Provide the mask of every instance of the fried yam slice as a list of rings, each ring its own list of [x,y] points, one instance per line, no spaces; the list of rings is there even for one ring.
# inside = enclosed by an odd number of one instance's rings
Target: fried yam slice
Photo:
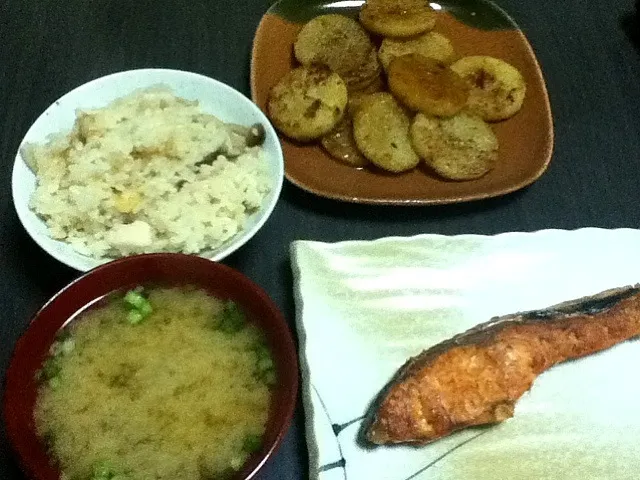
[[[370,162],[362,155],[357,146],[353,134],[353,125],[352,118],[347,114],[343,118],[333,130],[321,138],[321,143],[325,150],[334,158],[348,165],[355,167],[363,167]]]
[[[385,170],[396,173],[413,169],[419,162],[419,157],[412,148],[409,136],[410,119],[391,94],[384,92],[369,95],[361,103],[354,114],[353,125],[353,132],[357,147],[367,159],[377,166]]]
[[[410,359],[398,372],[377,398],[364,423],[362,432],[367,440],[378,445],[403,443],[426,444],[469,426],[497,423],[513,416],[516,402],[530,389],[538,376],[558,363],[575,359],[601,351],[640,335],[640,288],[637,285],[605,291],[596,295],[567,302],[544,309],[496,317],[437,345]]]
[[[392,59],[396,57],[412,53],[420,54],[444,64],[451,64],[455,59],[455,52],[451,41],[445,36],[436,32],[429,32],[415,37],[407,38],[384,38],[378,51],[378,56],[383,68],[387,70]]]
[[[382,68],[380,64],[376,50],[372,48],[365,60],[361,65],[341,75],[347,85],[349,93],[365,90],[369,90],[371,86],[380,83],[382,78]]]
[[[305,24],[298,34],[294,46],[294,53],[297,60],[302,64],[308,66],[318,64],[327,66],[333,71],[339,74],[350,87],[358,88],[358,84],[365,84],[371,81],[379,72],[380,68],[374,46],[366,32],[357,21],[339,14],[328,14],[316,17]]]
[[[355,90],[349,93],[347,111],[352,117],[363,101],[371,95],[377,93],[384,92],[386,88],[386,84],[383,77],[379,76],[375,81],[363,89]]]
[[[443,178],[459,181],[472,180],[484,175],[494,167],[498,157],[498,141],[490,126],[478,117],[465,113],[461,113],[455,116],[447,118],[438,118],[417,114],[411,126],[410,133],[413,147],[420,157]]]
[[[386,83],[385,79],[383,75],[379,74],[364,86],[362,88],[354,89],[349,92],[350,97],[360,96],[364,94],[368,94],[380,92],[384,91],[386,88]]]
[[[460,59],[451,65],[451,69],[458,73],[470,87],[469,108],[475,113],[481,116],[485,121],[498,121],[508,119],[517,113],[522,107],[526,92],[526,83],[519,70],[503,60],[488,56],[468,56]]]
[[[419,54],[412,53],[396,57],[390,63],[388,69],[388,80],[389,88],[399,101],[409,108],[429,115],[442,116],[452,116],[459,112],[466,104],[469,97],[469,88],[458,74],[443,64]]]
[[[436,12],[429,4],[427,0],[367,0],[361,8],[359,15],[360,22],[369,31],[375,34],[392,37],[407,37],[420,34],[434,28],[436,21]]]
[[[289,72],[274,86],[270,92],[268,103],[268,113],[276,128],[289,137],[301,141],[308,141],[318,138],[332,130],[343,117],[347,104],[347,89],[345,84],[338,74],[330,71],[327,67],[315,66],[311,67],[299,67]]]

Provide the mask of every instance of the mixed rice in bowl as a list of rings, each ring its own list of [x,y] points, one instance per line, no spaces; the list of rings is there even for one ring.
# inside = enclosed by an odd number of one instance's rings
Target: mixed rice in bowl
[[[85,270],[114,258],[140,253],[173,252],[196,254],[217,260],[239,247],[259,229],[271,212],[279,195],[283,176],[282,154],[276,135],[268,121],[246,97],[211,79],[184,72],[150,70],[156,74],[127,88],[118,89],[124,93],[93,107],[78,106],[73,108],[73,122],[70,129],[52,128],[48,135],[27,135],[20,149],[14,170],[14,198],[19,215],[32,237],[54,256],[73,267]],[[207,82],[214,82],[251,105],[253,117],[238,115],[243,119],[214,114],[205,97],[216,93],[207,91]],[[181,84],[170,81],[175,74],[189,75],[200,89],[197,95],[180,95]],[[78,90],[107,79],[145,71],[141,70],[112,75],[82,86]],[[68,255],[85,257],[94,261],[81,263],[68,259]],[[30,176],[34,188],[21,188],[15,181],[22,183]],[[45,228],[28,228],[35,222],[43,223]],[[47,122],[47,110],[37,122]],[[170,72],[168,83],[160,72]],[[57,244],[55,249],[47,248],[51,240]],[[19,162],[21,175],[15,179]],[[57,101],[51,108],[61,108]],[[43,230],[48,238],[41,239]]]

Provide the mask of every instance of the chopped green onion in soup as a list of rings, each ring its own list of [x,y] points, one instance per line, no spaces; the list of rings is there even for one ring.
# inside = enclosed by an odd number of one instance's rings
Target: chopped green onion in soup
[[[217,325],[217,329],[221,330],[222,332],[231,334],[239,331],[243,329],[246,323],[245,316],[238,306],[232,300],[228,300],[224,305],[223,309],[220,315],[220,318]]]
[[[249,453],[253,453],[257,451],[261,448],[262,444],[262,440],[261,436],[257,435],[250,435],[252,434],[246,436],[243,442],[243,450]]]

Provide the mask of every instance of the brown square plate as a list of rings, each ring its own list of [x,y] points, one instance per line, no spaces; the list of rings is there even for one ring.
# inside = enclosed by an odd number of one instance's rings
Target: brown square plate
[[[446,0],[441,3],[430,3],[440,13],[434,30],[448,36],[459,56],[474,55],[491,55],[509,62],[521,71],[527,84],[527,93],[522,109],[513,118],[491,125],[499,140],[499,160],[493,170],[480,179],[464,182],[454,182],[441,179],[422,166],[406,173],[395,175],[368,168],[355,169],[332,158],[317,144],[301,145],[281,136],[285,158],[285,176],[293,183],[305,190],[321,196],[349,202],[376,204],[421,205],[455,203],[499,196],[523,188],[538,179],[546,169],[550,161],[553,148],[553,123],[549,101],[541,69],[529,42],[512,18],[496,5],[487,0]],[[265,113],[269,91],[295,64],[292,47],[298,32],[305,22],[318,15],[329,13],[338,13],[356,18],[362,1],[350,0],[331,2],[324,0],[282,0],[272,6],[262,18],[255,35],[251,66],[251,85],[252,99]]]

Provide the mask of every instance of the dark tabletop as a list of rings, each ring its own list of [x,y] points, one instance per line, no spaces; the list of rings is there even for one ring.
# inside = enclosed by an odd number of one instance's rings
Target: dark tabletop
[[[634,18],[634,0],[609,0],[594,2],[579,0],[498,1],[518,21],[535,50],[547,82],[555,125],[555,149],[550,168],[534,185],[502,198],[454,206],[410,208],[350,205],[317,198],[286,183],[279,203],[269,221],[247,245],[225,261],[261,284],[284,311],[293,327],[294,313],[288,246],[295,238],[331,241],[424,233],[459,234],[467,233],[490,234],[551,228],[573,229],[588,226],[610,228],[640,226],[640,28]],[[4,376],[14,344],[38,306],[78,274],[49,257],[27,236],[16,216],[10,194],[11,171],[19,142],[38,115],[62,94],[87,81],[112,72],[141,67],[167,67],[198,72],[220,80],[248,94],[249,62],[253,33],[270,0],[2,0],[0,6],[0,370]],[[302,408],[299,404],[292,427],[277,455],[266,465],[260,479],[299,479],[308,477]],[[10,455],[3,425],[0,429],[0,479],[23,479]]]

